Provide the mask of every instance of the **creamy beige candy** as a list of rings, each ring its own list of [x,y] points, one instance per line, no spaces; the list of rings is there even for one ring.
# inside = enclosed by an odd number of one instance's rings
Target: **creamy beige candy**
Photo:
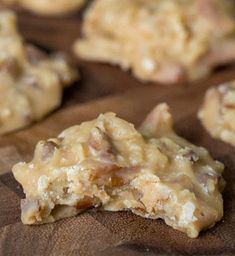
[[[80,9],[83,4],[85,0],[0,0],[0,2],[7,4],[14,5],[18,5],[23,7],[24,8],[39,14],[48,15],[59,15],[68,13],[73,12]]]
[[[207,91],[204,101],[203,105],[198,115],[202,123],[206,129],[211,135],[212,137],[217,138],[225,142],[235,146],[235,81],[233,81],[228,83],[222,84],[217,87],[211,88]]]
[[[108,62],[119,65],[125,70],[131,69],[136,77],[144,81],[155,81],[163,83],[175,83],[185,80],[194,80],[202,77],[210,73],[215,66],[221,65],[235,60],[235,18],[231,15],[232,10],[235,6],[234,1],[224,0],[137,0],[95,0],[86,13],[83,28],[83,38],[78,40],[75,44],[75,52],[79,57],[95,61]]]
[[[73,82],[77,76],[77,72],[71,67],[63,55],[55,55],[50,57],[33,47],[26,44],[22,39],[17,30],[16,23],[16,17],[12,12],[8,11],[0,10],[0,134],[2,134],[21,128],[41,118],[59,106],[62,98],[63,88]]]
[[[13,173],[15,178],[23,187],[26,197],[21,202],[22,213],[21,218],[24,224],[38,224],[52,222],[64,217],[73,216],[92,207],[110,211],[116,211],[129,210],[136,214],[146,218],[162,218],[169,225],[176,229],[186,233],[189,237],[197,237],[201,230],[211,227],[223,217],[223,202],[221,194],[224,184],[222,176],[223,164],[213,160],[209,154],[204,148],[196,147],[174,133],[172,129],[172,119],[166,104],[160,104],[152,111],[142,125],[138,132],[133,125],[117,117],[112,113],[101,114],[97,119],[70,128],[61,133],[57,138],[41,141],[37,144],[33,160],[29,163],[19,163],[13,167]]]

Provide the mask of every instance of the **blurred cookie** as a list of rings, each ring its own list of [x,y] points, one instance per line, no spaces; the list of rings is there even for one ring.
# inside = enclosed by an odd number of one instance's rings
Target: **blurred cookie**
[[[211,136],[219,139],[234,146],[235,146],[235,81],[224,84],[214,88],[209,89],[206,94],[205,98],[204,103],[198,115],[202,123]]]
[[[17,30],[16,18],[13,12],[2,10],[0,12],[0,134],[2,134],[24,127],[35,121],[40,119],[50,112],[57,108],[61,103],[63,88],[71,84],[77,76],[77,72],[71,67],[65,57],[61,54],[50,56],[40,51],[36,48],[25,43]]]
[[[83,27],[83,38],[78,40],[75,44],[75,53],[82,58],[95,61],[107,62],[119,65],[125,70],[131,69],[136,77],[144,81],[155,81],[163,83],[176,83],[185,80],[194,80],[209,74],[215,66],[225,64],[235,60],[235,20],[231,13],[235,2],[226,0],[193,0],[189,1],[181,0],[151,0],[147,1],[141,0],[104,0],[95,0],[91,5],[86,14]]]
[[[84,0],[54,0],[56,1],[50,0],[0,0],[4,3],[12,5],[16,4],[23,7],[24,8],[39,14],[48,15],[59,15],[69,13],[77,10],[81,7],[84,2]]]

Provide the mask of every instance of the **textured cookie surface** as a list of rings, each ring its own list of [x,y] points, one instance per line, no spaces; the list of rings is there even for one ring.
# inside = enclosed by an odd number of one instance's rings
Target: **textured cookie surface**
[[[21,203],[22,214],[21,218],[24,224],[38,224],[56,221],[61,218],[75,215],[90,208],[98,208],[102,210],[113,211],[129,210],[143,217],[156,219],[161,217],[169,225],[176,229],[186,233],[189,237],[197,237],[201,230],[211,227],[223,217],[223,202],[221,194],[224,184],[222,176],[223,164],[213,160],[209,154],[204,148],[196,147],[174,133],[172,126],[172,119],[166,104],[161,104],[152,111],[143,123],[139,131],[135,129],[133,125],[117,117],[112,113],[101,114],[97,119],[70,128],[61,133],[57,138],[41,141],[37,144],[33,160],[29,163],[19,163],[13,167],[13,173],[17,181],[22,184],[26,197]]]
[[[15,15],[11,11],[1,10],[0,13],[0,135],[26,126],[34,121],[38,120],[59,106],[61,102],[63,89],[66,86],[71,84],[77,76],[76,72],[69,64],[65,57],[61,55],[48,56],[36,48],[25,43],[17,30]]]
[[[235,20],[231,13],[235,2],[227,0],[151,0],[147,1],[143,0],[95,0],[85,15],[83,30],[83,38],[78,40],[75,44],[75,51],[78,56],[90,60],[100,61],[120,65],[124,70],[131,69],[135,76],[144,81],[155,81],[163,83],[175,83],[185,80],[194,80],[202,77],[210,73],[215,66],[231,62],[235,60]]]
[[[211,135],[212,137],[217,138],[225,142],[235,146],[235,81],[233,81],[228,83],[222,84],[217,87],[209,89],[206,93],[205,100],[204,98],[204,103],[198,115],[202,123],[207,130]]]

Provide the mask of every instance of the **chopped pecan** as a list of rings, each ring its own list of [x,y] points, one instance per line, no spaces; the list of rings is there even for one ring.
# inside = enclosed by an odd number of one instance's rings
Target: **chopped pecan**
[[[36,64],[41,61],[45,59],[47,55],[43,52],[37,48],[32,45],[27,45],[26,49],[26,53],[28,61],[32,64]]]
[[[41,156],[43,161],[45,161],[52,157],[54,153],[55,148],[59,147],[58,146],[54,141],[48,140],[50,141],[47,141],[43,143],[43,147],[41,153],[42,155]]]
[[[94,197],[84,196],[84,198],[79,201],[76,206],[77,209],[81,210],[85,209],[83,210],[88,209],[94,207],[98,207],[100,204],[100,202],[98,198]]]
[[[191,162],[195,162],[199,160],[199,156],[192,150],[189,150],[189,151],[183,154],[183,158],[184,157],[191,161]]]
[[[16,59],[12,58],[9,58],[0,63],[0,71],[3,71],[8,73],[14,77],[17,77],[20,73],[20,67]]]

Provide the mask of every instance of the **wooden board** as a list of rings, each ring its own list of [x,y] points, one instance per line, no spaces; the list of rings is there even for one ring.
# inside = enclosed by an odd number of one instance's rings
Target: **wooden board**
[[[83,62],[78,62],[82,73],[82,81],[66,94],[63,107],[41,122],[21,131],[0,138],[0,255],[79,255],[83,256],[96,255],[120,255],[124,256],[155,255],[235,255],[235,148],[211,138],[201,126],[196,117],[196,113],[201,103],[205,90],[210,86],[235,78],[235,68],[218,71],[209,78],[200,81],[188,88],[181,86],[174,88],[164,87],[156,85],[144,85],[138,82],[128,74],[107,65],[94,64]],[[114,111],[121,117],[134,123],[138,126],[148,112],[157,104],[164,101],[170,104],[175,120],[175,126],[178,133],[197,145],[201,145],[209,149],[213,157],[223,162],[226,167],[224,176],[228,184],[224,192],[224,204],[225,212],[224,219],[213,228],[201,234],[198,239],[190,239],[185,235],[167,226],[160,220],[147,220],[127,212],[118,213],[100,212],[91,211],[72,218],[62,220],[57,223],[30,227],[21,224],[19,202],[23,195],[22,191],[10,172],[13,164],[19,161],[29,161],[32,157],[34,147],[38,140],[55,136],[64,129],[72,125],[94,118],[101,112]],[[23,13],[20,20],[21,28],[28,40],[52,49],[62,49],[69,52],[68,44],[72,42],[71,38],[79,29],[79,17],[75,16],[61,19],[44,19]],[[70,38],[67,28],[72,29]],[[67,36],[60,36],[64,30]],[[56,31],[54,37],[49,35]]]

